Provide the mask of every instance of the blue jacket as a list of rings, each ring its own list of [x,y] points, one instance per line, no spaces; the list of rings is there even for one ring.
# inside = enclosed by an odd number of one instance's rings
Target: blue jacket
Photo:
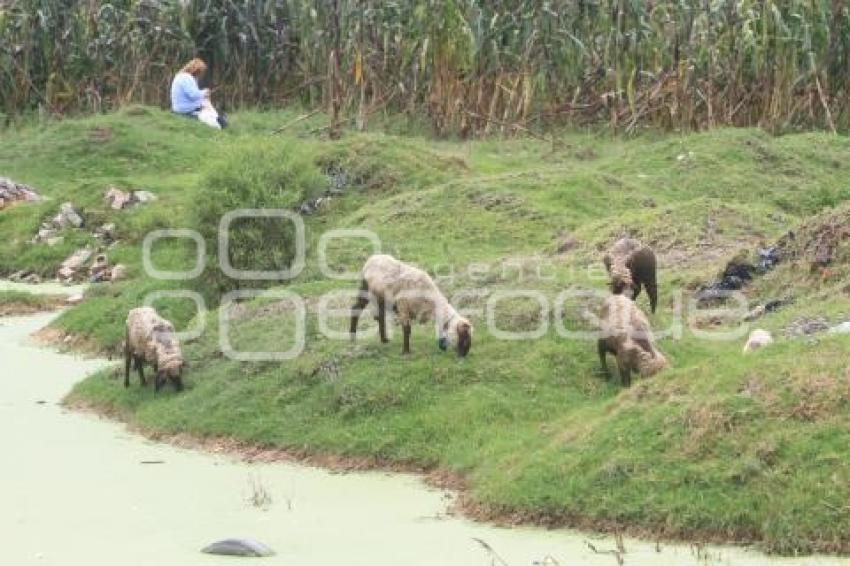
[[[204,99],[204,94],[199,88],[195,79],[191,74],[181,71],[176,74],[173,80],[171,87],[171,97],[172,111],[179,113],[190,113],[198,110],[201,106]]]

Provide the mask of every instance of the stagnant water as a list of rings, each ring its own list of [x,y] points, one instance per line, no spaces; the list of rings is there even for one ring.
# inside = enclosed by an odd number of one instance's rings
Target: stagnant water
[[[0,563],[14,566],[29,565],[95,566],[170,565],[179,566],[233,564],[241,561],[266,565],[522,565],[541,564],[617,566],[615,555],[593,553],[588,541],[600,551],[616,548],[613,539],[566,530],[549,531],[532,528],[498,528],[444,515],[451,496],[423,485],[415,475],[372,473],[337,474],[296,464],[252,464],[150,442],[127,432],[124,427],[92,416],[66,411],[57,404],[74,383],[108,362],[80,358],[37,347],[27,337],[50,321],[55,314],[0,319]],[[625,565],[747,564],[842,564],[841,559],[813,557],[796,560],[771,558],[740,548],[669,545],[625,540]],[[255,537],[278,552],[274,558],[229,558],[200,554],[199,549],[212,541],[232,537]],[[505,562],[493,558],[475,538],[489,544]]]

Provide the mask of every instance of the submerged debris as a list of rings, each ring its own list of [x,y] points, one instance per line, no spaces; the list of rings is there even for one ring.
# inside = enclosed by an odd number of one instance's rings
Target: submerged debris
[[[262,543],[251,539],[227,539],[210,544],[201,550],[202,553],[229,556],[256,557],[269,557],[275,555],[274,551],[270,548]]]
[[[41,196],[31,187],[23,184],[17,183],[8,178],[0,177],[0,210],[17,202],[33,202],[41,200]]]

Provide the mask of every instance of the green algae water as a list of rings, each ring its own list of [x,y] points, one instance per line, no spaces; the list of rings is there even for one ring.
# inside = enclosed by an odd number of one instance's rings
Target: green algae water
[[[160,564],[180,566],[234,564],[347,566],[414,565],[617,565],[614,539],[567,530],[493,527],[446,515],[452,494],[424,486],[415,475],[370,472],[340,474],[296,464],[251,464],[147,441],[113,422],[63,409],[59,403],[75,382],[110,362],[76,357],[36,346],[28,336],[47,324],[56,314],[0,318],[0,530],[4,542],[0,563],[12,565],[123,566]],[[741,548],[645,542],[625,539],[624,565],[755,564],[846,565],[846,560],[816,556],[797,559],[775,558]],[[204,555],[199,550],[213,541],[237,537],[252,538],[267,544],[278,554],[269,558],[235,558]]]

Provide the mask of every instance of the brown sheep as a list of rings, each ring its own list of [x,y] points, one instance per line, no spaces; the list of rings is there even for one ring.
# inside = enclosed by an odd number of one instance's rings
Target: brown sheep
[[[144,362],[151,364],[155,373],[154,388],[157,393],[168,380],[172,383],[177,391],[183,391],[182,372],[185,365],[179,343],[174,334],[174,327],[170,322],[160,317],[154,309],[149,307],[142,307],[130,310],[126,323],[125,356],[125,387],[129,387],[129,379],[131,359],[138,373],[141,385],[146,385],[143,369]]]
[[[372,255],[363,266],[360,292],[356,304],[352,307],[350,331],[351,339],[355,339],[359,317],[373,296],[378,306],[377,320],[381,342],[388,342],[386,334],[386,307],[390,304],[403,330],[403,354],[410,354],[409,342],[412,322],[433,320],[437,327],[439,349],[446,349],[450,344],[462,358],[471,350],[473,328],[470,322],[459,314],[448,302],[429,275],[420,269],[402,262],[388,255]]]
[[[610,295],[603,304],[601,315],[601,332],[598,342],[598,352],[602,369],[606,376],[610,376],[606,362],[606,354],[610,353],[616,356],[622,385],[628,387],[631,383],[631,372],[637,372],[643,377],[649,377],[656,374],[667,366],[667,361],[661,352],[654,346],[654,338],[647,318],[634,303],[624,295]]]
[[[655,314],[657,303],[657,290],[656,257],[654,251],[637,240],[632,238],[621,238],[605,254],[603,262],[611,278],[612,293],[620,294],[629,289],[632,299],[636,299],[641,291],[642,287],[646,287],[650,302],[651,313]]]

